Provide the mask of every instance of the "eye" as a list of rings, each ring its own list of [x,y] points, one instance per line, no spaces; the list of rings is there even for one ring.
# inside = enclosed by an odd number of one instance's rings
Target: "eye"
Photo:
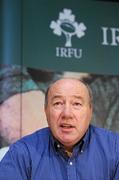
[[[75,102],[73,105],[77,106],[82,105],[78,102]]]
[[[53,105],[55,108],[59,108],[63,106],[63,102],[61,101],[57,101],[53,103]]]
[[[63,103],[61,102],[55,102],[54,105],[61,105]]]
[[[80,108],[82,104],[79,102],[74,102],[73,105],[73,107],[78,108]]]

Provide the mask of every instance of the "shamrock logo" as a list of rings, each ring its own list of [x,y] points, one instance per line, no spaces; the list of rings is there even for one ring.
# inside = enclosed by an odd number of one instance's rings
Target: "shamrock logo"
[[[75,15],[73,15],[71,10],[69,9],[63,9],[63,12],[60,12],[59,15],[59,19],[56,21],[51,21],[50,28],[53,29],[53,33],[57,35],[57,36],[61,36],[63,34],[65,35],[66,39],[65,47],[71,47],[72,45],[71,40],[72,36],[76,35],[79,39],[80,38],[85,35],[86,26],[81,22],[82,23],[77,23],[75,20]]]

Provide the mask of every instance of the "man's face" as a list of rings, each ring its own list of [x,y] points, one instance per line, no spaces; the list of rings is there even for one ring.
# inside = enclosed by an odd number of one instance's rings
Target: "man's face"
[[[48,102],[45,108],[45,110],[47,118],[48,123],[55,138],[61,142],[65,147],[71,147],[77,143],[83,136],[88,128],[92,115],[92,108],[90,104],[90,99],[88,90],[86,86],[81,82],[77,80],[69,79],[63,79],[54,83],[50,89],[48,93]]]

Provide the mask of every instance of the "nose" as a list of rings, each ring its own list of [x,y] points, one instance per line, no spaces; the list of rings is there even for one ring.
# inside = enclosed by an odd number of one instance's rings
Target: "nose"
[[[71,118],[72,116],[72,112],[71,108],[69,104],[65,104],[65,105],[62,112],[62,117],[65,118]]]

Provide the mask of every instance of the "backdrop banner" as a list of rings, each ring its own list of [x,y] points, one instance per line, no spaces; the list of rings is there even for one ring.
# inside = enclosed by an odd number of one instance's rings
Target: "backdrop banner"
[[[119,4],[117,3],[97,1],[95,0],[69,0],[71,1],[63,0],[50,0],[27,0],[23,2],[23,56],[23,64],[32,67],[59,70],[63,70],[94,73],[103,74],[119,74],[119,63],[118,59],[119,55],[119,21],[118,23],[119,15]]]

